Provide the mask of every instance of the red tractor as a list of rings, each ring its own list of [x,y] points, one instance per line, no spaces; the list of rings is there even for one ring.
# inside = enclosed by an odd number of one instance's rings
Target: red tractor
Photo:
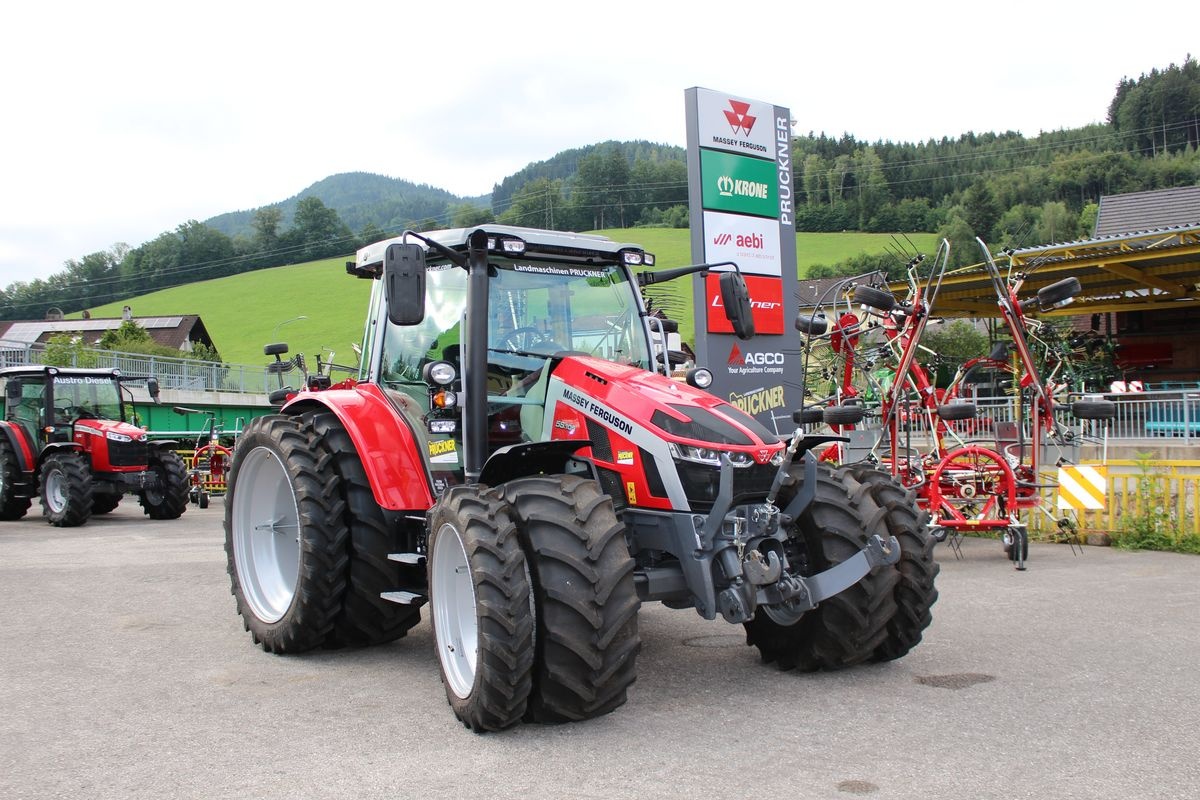
[[[159,383],[153,378],[123,376],[115,369],[82,369],[48,366],[23,366],[0,369],[5,398],[4,419],[0,423],[0,520],[18,520],[26,514],[34,496],[39,496],[46,521],[61,528],[84,525],[93,514],[107,513],[116,508],[125,493],[136,494],[144,510],[152,519],[176,519],[183,513],[189,497],[186,470],[171,441],[149,441],[145,430],[127,422],[122,382],[144,382],[156,403]]]
[[[387,642],[406,635],[428,602],[444,689],[456,717],[475,731],[502,729],[522,721],[559,722],[593,718],[620,707],[636,674],[639,603],[652,601],[745,626],[748,644],[781,669],[831,669],[901,657],[919,642],[935,599],[933,545],[912,494],[879,469],[841,470],[818,463],[811,451],[831,438],[798,434],[784,441],[743,411],[703,390],[712,373],[694,369],[686,384],[669,378],[670,357],[651,346],[663,323],[647,313],[638,286],[708,270],[709,264],[653,272],[653,255],[603,237],[489,225],[485,228],[405,235],[361,249],[347,272],[374,281],[358,377],[292,392],[277,414],[252,420],[235,450],[226,501],[226,552],[237,609],[254,641],[274,653]],[[726,313],[739,337],[754,335],[745,281],[731,264],[720,276]]]

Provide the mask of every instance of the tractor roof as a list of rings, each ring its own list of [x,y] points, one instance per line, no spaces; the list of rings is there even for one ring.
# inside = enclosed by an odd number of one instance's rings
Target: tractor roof
[[[621,252],[632,251],[643,252],[643,247],[630,243],[619,243],[605,236],[510,226],[489,224],[474,227],[422,232],[419,234],[455,251],[465,251],[469,236],[477,230],[483,230],[500,238],[516,238],[525,242],[527,248],[521,258],[547,258],[588,263],[618,263]],[[382,264],[387,247],[394,243],[421,243],[417,238],[402,236],[367,245],[356,253],[356,265],[360,268]],[[431,261],[437,257],[431,254]]]
[[[119,369],[62,367],[49,365],[34,365],[30,364],[10,367],[0,368],[0,379],[17,377],[56,374],[85,377],[120,378],[121,374]]]

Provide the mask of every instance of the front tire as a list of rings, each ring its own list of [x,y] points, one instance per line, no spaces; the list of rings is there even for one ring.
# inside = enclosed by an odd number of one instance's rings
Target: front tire
[[[151,453],[147,469],[158,474],[159,488],[139,493],[138,497],[144,513],[154,520],[167,520],[179,518],[185,511],[189,501],[190,489],[186,467],[182,459],[176,452],[169,450],[162,450]]]
[[[255,418],[246,426],[232,463],[225,506],[227,567],[237,610],[254,642],[271,653],[303,652],[322,645],[335,624],[346,588],[349,533],[343,519],[344,505],[334,480],[330,480],[331,458],[294,419],[276,414]]]
[[[85,524],[91,515],[93,506],[91,475],[87,463],[81,454],[73,452],[58,452],[46,457],[41,468],[39,490],[43,514],[49,523],[57,527],[73,527]]]
[[[531,570],[536,612],[536,661],[527,719],[534,722],[551,723],[584,720],[607,714],[626,702],[628,688],[636,680],[636,657],[640,647],[637,618],[640,603],[633,581],[634,566],[610,497],[592,480],[570,475],[545,475],[517,479],[498,487],[513,513]]]
[[[445,493],[433,510],[429,527],[427,566],[431,605],[430,614],[442,680],[449,704],[460,722],[478,732],[499,730],[518,723],[525,714],[532,684],[534,620],[527,563],[508,509],[497,492],[477,486],[457,486]]]
[[[887,637],[875,652],[873,659],[879,661],[894,660],[905,655],[920,642],[923,632],[932,622],[931,608],[939,596],[934,584],[941,567],[934,558],[935,538],[929,534],[928,513],[919,509],[914,493],[906,489],[888,473],[865,465],[857,465],[844,468],[850,477],[867,487],[877,505],[885,510],[885,523],[890,533],[901,545],[901,559],[894,567],[898,575],[895,591],[896,612],[887,625]]]
[[[836,670],[867,661],[888,637],[887,623],[895,614],[894,588],[898,575],[891,567],[874,570],[857,583],[796,618],[790,618],[786,609],[758,608],[753,619],[745,624],[748,645],[757,646],[764,663],[772,663],[782,670],[799,669],[803,671]],[[887,541],[886,512],[876,504],[865,485],[843,481],[829,465],[817,464],[815,497],[794,523],[786,549],[791,568],[806,576],[816,574],[856,556],[876,534]],[[804,464],[793,465],[796,482],[787,490],[791,495],[803,484]],[[781,508],[791,501],[791,496],[781,497]]]

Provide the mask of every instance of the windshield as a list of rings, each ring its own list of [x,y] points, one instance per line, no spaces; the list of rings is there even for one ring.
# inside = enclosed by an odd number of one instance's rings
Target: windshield
[[[497,267],[490,285],[489,349],[493,352],[490,361],[507,354],[547,356],[565,352],[592,356],[648,369],[650,365],[642,324],[632,287],[618,267],[583,267],[558,265],[510,263]]]
[[[561,354],[587,355],[650,369],[650,357],[633,287],[618,266],[586,267],[520,262],[492,264],[489,285],[489,363],[507,372],[532,372],[540,368],[546,357]],[[446,360],[460,366],[461,329],[466,307],[467,271],[453,266],[430,266],[426,275],[426,315],[420,324],[402,327],[388,324],[384,337],[381,369],[382,381],[400,386],[420,384],[422,366],[432,360]]]
[[[55,423],[68,423],[80,418],[90,418],[114,420],[121,420],[121,402],[117,384],[113,378],[104,377],[55,375],[53,379],[55,416]]]

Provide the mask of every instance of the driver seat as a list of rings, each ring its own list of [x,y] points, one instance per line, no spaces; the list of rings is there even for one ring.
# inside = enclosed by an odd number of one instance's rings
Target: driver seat
[[[545,364],[538,372],[529,375],[528,379],[532,379],[533,383],[528,384],[524,398],[534,402],[521,404],[521,432],[522,438],[528,441],[541,441],[546,421],[546,388],[550,383],[550,370],[551,360],[547,359]]]

